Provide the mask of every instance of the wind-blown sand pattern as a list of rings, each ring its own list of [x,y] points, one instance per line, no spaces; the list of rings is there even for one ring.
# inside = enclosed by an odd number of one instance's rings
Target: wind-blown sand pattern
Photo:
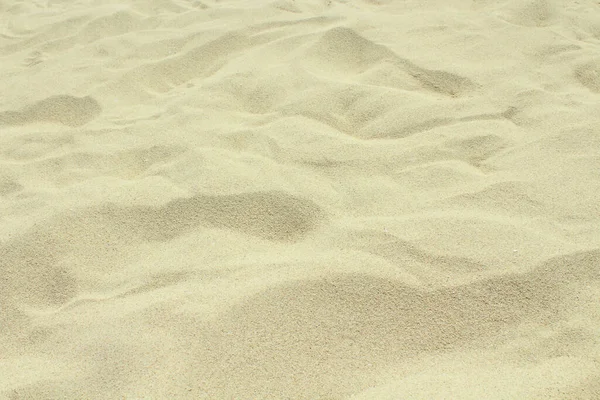
[[[590,0],[406,0],[204,0],[36,1],[2,0],[0,6],[0,399],[410,399],[600,399],[600,3]]]

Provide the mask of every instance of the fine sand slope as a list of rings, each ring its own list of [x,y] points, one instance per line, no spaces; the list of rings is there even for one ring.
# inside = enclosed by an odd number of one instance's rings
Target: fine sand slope
[[[76,0],[0,0],[0,399],[292,399],[363,400],[600,399],[600,3],[590,0]]]

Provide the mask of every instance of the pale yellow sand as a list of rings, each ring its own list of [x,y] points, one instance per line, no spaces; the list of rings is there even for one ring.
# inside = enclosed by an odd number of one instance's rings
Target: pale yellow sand
[[[295,0],[135,0],[107,1],[1,0],[0,9],[0,399],[447,399],[600,399],[600,3],[590,0]]]

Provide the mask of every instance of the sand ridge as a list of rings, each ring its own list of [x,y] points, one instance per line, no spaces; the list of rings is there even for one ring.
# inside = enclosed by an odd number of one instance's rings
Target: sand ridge
[[[306,0],[137,0],[64,2],[0,0],[0,232],[0,399],[43,399],[184,398],[195,399],[600,399],[600,201],[600,115],[597,111],[600,91],[600,7],[595,1],[531,0],[476,1]]]

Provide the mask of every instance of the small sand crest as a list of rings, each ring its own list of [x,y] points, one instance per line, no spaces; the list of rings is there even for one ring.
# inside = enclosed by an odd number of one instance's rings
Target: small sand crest
[[[102,109],[98,102],[90,96],[82,97],[82,98],[66,95],[56,95],[37,102],[18,111],[8,111],[0,112],[0,124],[11,125],[20,125],[44,122],[59,123],[71,127],[77,127],[85,124],[99,115]]]

